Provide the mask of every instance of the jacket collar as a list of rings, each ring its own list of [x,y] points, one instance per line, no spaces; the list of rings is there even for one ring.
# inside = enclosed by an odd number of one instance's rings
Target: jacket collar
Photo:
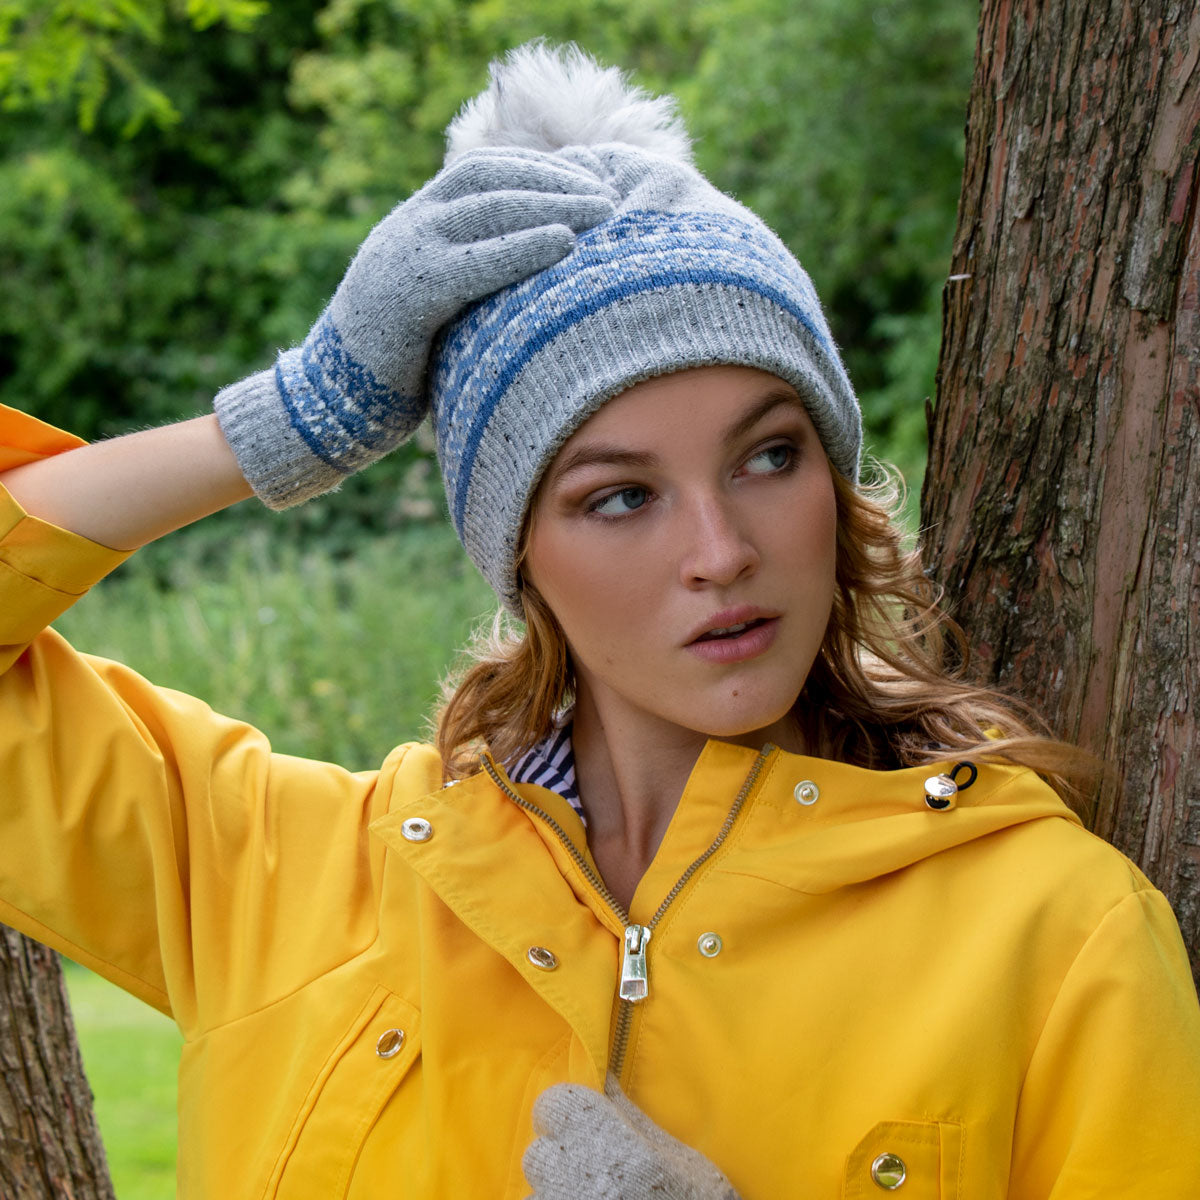
[[[438,774],[420,755],[415,768],[396,773],[391,811],[369,829],[412,868],[456,915],[499,953],[582,1036],[588,1054],[602,1078],[622,923],[589,882],[579,859],[592,866],[580,820],[564,799],[533,784],[512,785],[520,796],[536,805],[561,831],[515,804],[486,773],[449,787],[426,790]],[[882,876],[1008,828],[1039,819],[1078,821],[1053,791],[1028,769],[984,764],[952,809],[932,812],[925,802],[925,781],[953,764],[878,772],[773,749],[726,841],[703,870],[765,879],[800,893],[822,894]],[[645,923],[687,866],[710,846],[758,756],[754,750],[711,739],[699,756],[662,842],[629,907],[632,921]],[[531,946],[552,947],[571,969],[544,971],[528,960]],[[406,821],[426,821],[432,835],[421,841],[405,835]]]
[[[598,1080],[603,1080],[622,924],[597,896],[569,850],[549,827],[514,804],[484,773],[460,783],[413,796],[398,777],[390,813],[372,823],[369,830],[399,856],[478,937],[509,961],[513,969],[579,1034]],[[578,850],[584,844],[582,824],[565,801],[537,785],[520,785],[518,792],[545,807]],[[561,968],[547,971],[529,959],[532,947],[551,948]],[[407,821],[426,821],[432,834],[423,841],[405,835]]]
[[[1053,818],[1080,823],[1055,792],[1027,768],[982,763],[974,783],[958,792],[955,808],[933,812],[926,803],[926,779],[953,771],[953,762],[889,771],[877,771],[777,750],[772,751],[731,835],[718,856],[723,869],[746,871],[803,892],[825,893],[889,873],[961,845],[1029,821]],[[370,830],[427,876],[435,875],[467,905],[489,904],[492,894],[508,895],[522,904],[544,909],[560,891],[591,911],[600,922],[619,936],[621,924],[592,888],[571,851],[549,824],[517,807],[483,772],[463,782],[396,803],[389,814],[374,823]],[[678,878],[682,869],[709,846],[758,756],[755,750],[711,739],[698,758],[659,849],[636,893],[629,912],[633,921],[644,921]],[[592,866],[581,821],[565,800],[544,788],[523,783],[512,787],[553,819],[576,852]],[[402,834],[404,820],[425,815],[435,832],[428,844],[408,842]]]

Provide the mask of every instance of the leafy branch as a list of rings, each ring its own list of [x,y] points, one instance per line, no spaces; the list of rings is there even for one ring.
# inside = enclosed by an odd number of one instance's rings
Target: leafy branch
[[[122,89],[128,111],[122,131],[129,138],[147,123],[165,129],[178,122],[179,112],[166,92],[138,66],[135,52],[142,44],[159,45],[170,22],[185,22],[198,31],[223,23],[238,31],[248,31],[267,10],[269,0],[0,0],[0,109],[10,112],[41,108],[65,102],[74,105],[79,126],[88,133],[94,129],[100,108],[116,86]]]

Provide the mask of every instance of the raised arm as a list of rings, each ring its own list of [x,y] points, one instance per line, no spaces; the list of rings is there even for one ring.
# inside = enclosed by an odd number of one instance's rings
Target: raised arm
[[[191,420],[89,445],[0,473],[0,481],[27,513],[113,549],[130,550],[253,494],[213,414]]]

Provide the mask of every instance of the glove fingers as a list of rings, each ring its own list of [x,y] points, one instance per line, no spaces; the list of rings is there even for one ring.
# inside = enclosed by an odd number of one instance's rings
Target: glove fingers
[[[664,1163],[669,1163],[678,1174],[692,1181],[698,1190],[695,1194],[715,1200],[739,1200],[737,1194],[718,1167],[698,1151],[673,1137],[627,1097],[614,1076],[610,1073],[605,1080],[604,1095],[632,1131],[641,1138]]]
[[[557,193],[603,195],[615,200],[615,191],[587,169],[562,159],[532,151],[509,155],[489,151],[478,155],[468,154],[455,161],[441,172],[428,186],[430,196],[445,202],[469,195],[502,190],[521,190]]]
[[[538,1200],[571,1200],[572,1196],[570,1189],[576,1184],[569,1163],[565,1148],[550,1137],[541,1137],[532,1142],[523,1155],[522,1166],[526,1179]]]
[[[563,1083],[551,1086],[542,1092],[534,1103],[532,1114],[534,1129],[540,1135],[561,1140],[571,1125],[582,1122],[587,1128],[606,1116],[609,1107],[603,1096],[592,1089],[577,1084]]]
[[[626,1096],[613,1075],[609,1074],[605,1080],[604,1094],[616,1110],[632,1129],[652,1143],[661,1142],[664,1136],[663,1131],[636,1105]]]
[[[655,1182],[640,1163],[630,1169],[622,1143],[607,1138],[600,1132],[583,1129],[573,1137],[560,1138],[547,1136],[536,1139],[527,1149],[522,1159],[522,1166],[527,1181],[533,1189],[537,1200],[630,1200],[650,1194],[650,1188],[642,1185]],[[663,1188],[654,1188],[655,1193],[663,1192],[664,1198],[672,1194]]]
[[[627,1098],[610,1076],[603,1095],[575,1084],[558,1084],[544,1091],[533,1106],[534,1128],[541,1136],[529,1146],[521,1164],[538,1200],[624,1200],[653,1195],[672,1200],[738,1200],[737,1194],[718,1168],[699,1152],[683,1144],[658,1127]]]
[[[567,255],[575,245],[575,234],[565,225],[551,225],[504,235],[463,248],[462,253],[469,258],[470,291],[478,298],[512,285],[552,266]]]
[[[616,1083],[611,1074],[606,1080],[604,1094],[612,1106],[613,1111],[620,1116],[632,1133],[639,1137],[656,1153],[666,1161],[677,1159],[685,1161],[695,1152],[678,1141],[658,1125],[641,1109],[628,1098]]]
[[[465,243],[545,225],[564,225],[579,233],[611,217],[615,209],[610,201],[598,195],[547,194],[522,191],[502,191],[464,197],[449,203],[439,224],[443,235],[451,242]]]
[[[657,1124],[640,1108],[626,1096],[614,1076],[609,1074],[605,1080],[604,1094],[611,1104],[613,1108],[633,1131],[662,1154],[687,1149]]]

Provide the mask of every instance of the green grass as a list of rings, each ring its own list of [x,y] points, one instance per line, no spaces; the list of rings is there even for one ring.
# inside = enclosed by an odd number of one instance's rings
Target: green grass
[[[173,1023],[155,1010],[82,967],[67,962],[65,972],[73,1015],[118,1200],[164,1200],[175,1195],[176,1125],[176,1074],[182,1039]]]

